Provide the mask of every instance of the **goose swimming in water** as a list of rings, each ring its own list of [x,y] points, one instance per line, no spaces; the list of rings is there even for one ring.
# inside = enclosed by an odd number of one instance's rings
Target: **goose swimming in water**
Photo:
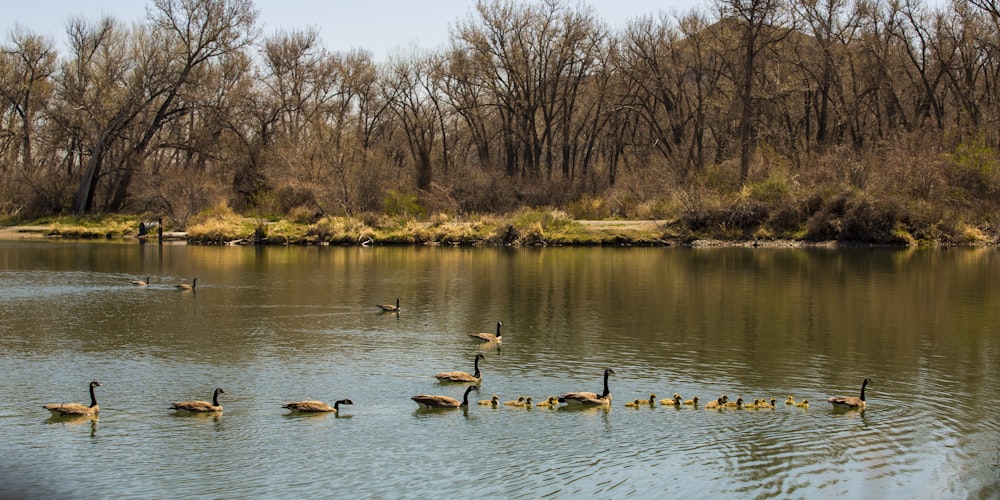
[[[175,287],[176,289],[184,291],[192,291],[195,289],[198,279],[199,278],[194,278],[191,283],[192,284],[182,283],[176,284]]]
[[[192,412],[219,412],[223,411],[223,407],[218,403],[218,395],[224,393],[224,390],[220,388],[215,388],[213,395],[212,402],[198,400],[194,401],[176,402],[171,405],[170,409],[174,410]]]
[[[614,369],[608,368],[604,372],[604,386],[603,393],[599,395],[593,392],[572,392],[564,394],[559,397],[559,401],[571,405],[596,406],[611,404],[612,396],[608,384],[609,375],[615,374]]]
[[[486,359],[485,355],[480,353],[475,355],[474,364],[474,373],[470,374],[466,372],[458,371],[444,372],[436,374],[435,377],[442,382],[449,382],[472,383],[479,384],[482,380],[482,375],[478,364],[480,359]]]
[[[502,321],[497,321],[496,334],[490,333],[478,333],[468,334],[469,337],[473,338],[489,343],[502,343],[501,332],[501,328],[503,325]]]
[[[353,405],[353,402],[349,399],[336,400],[332,407],[322,401],[310,400],[287,403],[281,406],[294,412],[307,413],[332,412],[339,415],[339,409],[340,405]]]
[[[476,385],[471,385],[467,387],[461,402],[448,396],[438,395],[420,395],[411,397],[422,409],[450,409],[468,406],[468,394],[473,390],[479,390]]]
[[[866,386],[871,382],[869,378],[865,378],[861,388],[860,397],[835,396],[828,399],[829,403],[833,404],[835,408],[848,409],[862,409],[866,408],[865,391]]]
[[[397,297],[395,305],[389,304],[377,304],[376,307],[380,308],[384,312],[400,312],[400,299]]]
[[[91,404],[88,406],[76,403],[57,403],[44,405],[43,408],[47,409],[55,416],[91,416],[99,413],[99,407],[96,400],[94,388],[102,385],[97,381],[91,381],[89,387],[91,400]]]

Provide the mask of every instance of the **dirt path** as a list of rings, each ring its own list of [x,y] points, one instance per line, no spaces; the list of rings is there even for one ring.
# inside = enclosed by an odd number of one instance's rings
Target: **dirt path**
[[[0,240],[38,239],[45,238],[51,227],[47,226],[0,226]]]

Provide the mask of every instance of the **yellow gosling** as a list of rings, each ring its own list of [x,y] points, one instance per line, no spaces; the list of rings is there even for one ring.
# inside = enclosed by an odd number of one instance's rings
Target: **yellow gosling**
[[[704,406],[704,409],[709,410],[717,410],[722,408],[725,402],[721,397],[716,400],[711,401]]]
[[[534,404],[535,407],[549,408],[553,408],[559,405],[558,397],[554,396],[550,396],[545,400]]]
[[[499,399],[498,395],[494,394],[495,395],[492,395],[491,399],[485,400],[481,400],[477,403],[480,405],[488,406],[490,405],[495,407],[499,405]]]
[[[525,400],[524,396],[519,396],[517,400],[509,401],[505,402],[504,405],[507,406],[523,406]]]

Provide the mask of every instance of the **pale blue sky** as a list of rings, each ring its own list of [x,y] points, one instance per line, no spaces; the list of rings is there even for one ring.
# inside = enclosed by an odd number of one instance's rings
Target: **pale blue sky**
[[[475,1],[469,0],[385,1],[381,0],[255,0],[266,34],[282,27],[286,29],[314,26],[319,28],[325,47],[334,52],[360,47],[371,51],[377,59],[382,59],[393,50],[413,44],[425,49],[433,49],[447,41],[449,29],[458,19],[465,19],[474,9]],[[36,32],[50,35],[58,44],[60,51],[65,50],[65,22],[71,17],[81,15],[87,19],[98,19],[104,14],[110,14],[121,20],[130,22],[144,19],[145,9],[150,2],[139,0],[31,0],[10,2],[4,7],[0,27],[3,40],[7,39],[10,27],[17,22]],[[629,19],[646,14],[686,12],[693,8],[712,9],[713,0],[588,0],[583,2],[594,7],[597,15],[614,27],[622,27]]]

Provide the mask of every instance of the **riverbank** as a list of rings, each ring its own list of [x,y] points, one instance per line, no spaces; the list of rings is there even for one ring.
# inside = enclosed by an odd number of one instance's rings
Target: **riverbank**
[[[900,228],[858,238],[830,237],[818,238],[806,231],[773,234],[762,230],[755,231],[693,230],[681,220],[573,220],[559,210],[529,210],[506,216],[475,216],[455,219],[441,214],[424,220],[375,214],[362,217],[324,217],[314,221],[266,220],[227,213],[206,214],[188,222],[185,227],[163,227],[163,240],[208,245],[356,245],[361,246],[428,245],[477,247],[520,246],[744,246],[781,247],[850,245],[913,246],[996,246],[997,238],[993,231],[968,226],[948,232],[937,231],[932,238],[914,236],[928,231],[907,231]],[[64,217],[31,221],[6,221],[7,225],[0,225],[0,240],[15,240],[47,238],[120,240],[141,239],[154,242],[161,236],[157,223],[144,222],[139,216],[115,216],[80,219]]]

